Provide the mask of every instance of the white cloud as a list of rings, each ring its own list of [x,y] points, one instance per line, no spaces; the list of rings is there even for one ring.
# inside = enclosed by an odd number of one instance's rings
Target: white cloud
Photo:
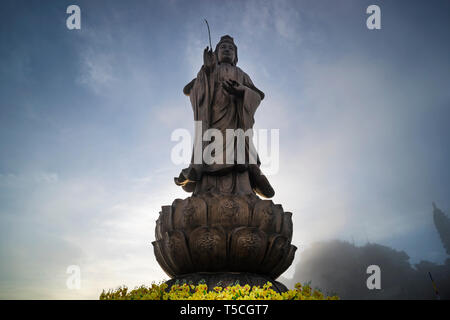
[[[243,35],[249,38],[257,36],[260,39],[264,37],[267,33],[275,31],[277,35],[290,41],[297,44],[301,41],[301,33],[299,28],[301,20],[300,17],[300,13],[294,4],[289,1],[279,1],[275,2],[271,1],[258,1],[246,1],[242,13],[242,23]]]
[[[117,66],[118,64],[113,54],[103,52],[99,53],[92,50],[86,50],[82,55],[82,64],[81,73],[78,79],[79,83],[83,84],[96,93],[99,94],[106,90],[110,89],[118,80],[118,70],[113,66]]]
[[[174,185],[167,170],[155,170],[152,176],[135,178],[122,181],[122,187],[118,188],[107,181],[89,178],[65,179],[61,178],[55,179],[56,174],[51,173],[23,174],[19,176],[3,175],[0,178],[2,193],[13,188],[22,189],[23,193],[17,194],[8,202],[14,212],[3,212],[1,218],[3,227],[9,230],[2,234],[9,246],[1,249],[3,276],[0,296],[32,299],[43,298],[97,299],[102,290],[124,285],[132,287],[168,279],[155,260],[151,243],[154,239],[155,223],[162,205],[170,205],[177,195],[181,197],[188,195]],[[65,285],[67,277],[66,267],[73,264],[81,266],[82,286],[81,290],[68,290]],[[39,292],[39,296],[34,296],[33,292]]]
[[[416,160],[413,165],[405,151],[414,156],[415,149],[405,149],[405,136],[416,124],[415,112],[424,107],[420,91],[408,96],[397,95],[396,91],[413,85],[410,79],[389,79],[388,66],[352,58],[328,64],[309,62],[302,66],[306,87],[300,92],[298,100],[285,101],[287,113],[293,115],[288,123],[295,123],[282,133],[281,148],[280,173],[270,178],[276,191],[275,201],[282,204],[286,211],[293,211],[294,231],[294,241],[300,246],[316,241],[336,238],[363,243],[368,241],[384,243],[394,236],[407,238],[422,228],[432,228],[429,207],[432,199],[422,183],[426,171],[418,170],[422,164]],[[293,112],[298,107],[299,113]]]

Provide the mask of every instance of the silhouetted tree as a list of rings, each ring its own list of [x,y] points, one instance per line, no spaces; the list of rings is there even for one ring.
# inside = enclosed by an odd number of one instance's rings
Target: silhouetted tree
[[[428,272],[431,272],[442,299],[450,299],[450,258],[442,266],[428,261],[422,261],[414,266],[410,264],[408,255],[403,251],[398,251],[389,247],[372,243],[359,247],[345,241],[333,240],[335,241],[319,242],[313,244],[301,254],[301,260],[296,266],[296,270],[292,281],[283,280],[290,288],[297,282],[311,282],[313,287],[317,287],[325,292],[338,294],[342,299],[435,299],[436,297]],[[449,220],[442,211],[433,206],[435,223],[447,252],[449,247]],[[368,265],[378,265],[381,270],[381,289],[368,290],[366,283],[369,276],[366,272]]]

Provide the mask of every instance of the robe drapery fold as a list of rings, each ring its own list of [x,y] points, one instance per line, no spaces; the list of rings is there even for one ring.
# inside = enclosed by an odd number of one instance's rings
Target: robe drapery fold
[[[227,129],[240,129],[245,132],[253,127],[254,121],[254,115],[264,96],[263,92],[256,88],[248,75],[237,66],[226,64],[216,64],[213,70],[209,72],[203,65],[196,77],[183,90],[185,94],[189,96],[193,110],[195,121],[201,121],[201,129],[196,125],[193,152],[190,166],[182,171],[179,178],[175,178],[175,182],[183,187],[188,192],[194,191],[197,183],[201,181],[204,174],[211,175],[227,175],[233,171],[242,172],[249,171],[252,188],[257,189],[257,176],[262,175],[259,169],[260,161],[250,137],[245,139],[245,155],[239,154],[237,138],[227,139]],[[214,150],[213,157],[222,159],[216,163],[204,163],[203,152],[212,141],[203,141],[204,134],[209,129],[217,129],[222,133],[223,145],[220,150]],[[235,80],[244,86],[244,92],[242,97],[237,97],[226,92],[222,85],[225,80]],[[232,149],[234,161],[227,164],[227,148],[234,144]],[[267,179],[263,176],[267,185],[271,189]],[[252,172],[255,177],[252,182]],[[241,162],[244,156],[245,161]]]

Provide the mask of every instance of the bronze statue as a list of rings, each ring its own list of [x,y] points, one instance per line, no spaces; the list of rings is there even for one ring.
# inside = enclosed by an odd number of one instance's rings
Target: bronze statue
[[[226,148],[235,141],[226,141],[226,129],[241,129],[245,131],[252,129],[254,122],[254,114],[264,97],[264,93],[255,86],[249,76],[236,65],[238,60],[237,48],[232,37],[226,35],[221,38],[214,52],[206,46],[203,55],[203,65],[195,78],[182,91],[190,98],[194,114],[194,120],[202,122],[202,132],[197,133],[203,136],[205,131],[212,128],[220,130],[224,138],[221,163],[194,163],[194,154],[190,166],[181,172],[175,183],[183,187],[185,191],[196,194],[206,191],[237,194],[249,194],[254,191],[265,198],[273,197],[274,191],[267,179],[261,172],[259,158],[256,153],[251,151],[251,139],[245,138],[245,163],[237,163],[238,157],[236,149],[238,143],[234,143],[234,163],[226,163]],[[202,152],[207,144],[202,142]],[[251,162],[252,157],[256,157],[256,161]]]
[[[175,182],[193,195],[185,199],[176,199],[170,206],[163,206],[156,224],[154,247],[154,253],[159,264],[172,279],[168,281],[169,285],[177,281],[196,282],[205,280],[210,290],[218,284],[229,285],[237,280],[242,284],[261,285],[270,280],[278,292],[287,290],[281,283],[275,281],[292,263],[297,248],[291,244],[292,236],[292,213],[284,211],[281,205],[259,198],[258,195],[269,198],[275,194],[267,179],[260,171],[260,161],[249,136],[244,139],[240,146],[233,137],[214,150],[214,158],[223,161],[206,162],[202,155],[209,145],[202,139],[195,139],[194,150],[190,166],[183,170]],[[202,137],[212,128],[226,137],[226,130],[246,131],[253,128],[255,112],[264,97],[264,93],[255,86],[249,76],[236,65],[238,60],[237,51],[233,38],[227,35],[221,38],[213,53],[208,46],[203,53],[204,63],[196,78],[186,85],[183,91],[190,99],[194,113],[194,120],[203,125],[195,132]],[[200,150],[201,158],[197,160],[195,150]],[[227,161],[230,154],[233,161]]]

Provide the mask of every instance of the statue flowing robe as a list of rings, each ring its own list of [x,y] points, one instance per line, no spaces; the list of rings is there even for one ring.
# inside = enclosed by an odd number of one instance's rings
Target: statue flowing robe
[[[261,173],[259,169],[260,163],[259,158],[249,138],[245,138],[245,162],[239,161],[237,139],[227,139],[226,129],[241,129],[245,132],[253,127],[255,112],[264,97],[264,93],[255,87],[249,76],[238,67],[230,64],[216,64],[213,70],[209,71],[203,66],[197,75],[184,89],[184,93],[190,97],[194,115],[194,120],[201,121],[201,133],[196,126],[196,136],[194,144],[194,150],[190,166],[182,171],[179,178],[175,178],[175,182],[183,187],[188,192],[198,192],[217,191],[223,193],[232,193],[245,194],[254,193],[253,190],[266,197],[272,197],[273,190],[265,177]],[[222,133],[223,141],[223,150],[217,150],[212,154],[224,161],[208,164],[200,158],[206,146],[212,142],[201,139],[207,129],[217,129]],[[242,97],[237,97],[226,92],[222,85],[223,81],[231,79],[238,82],[244,86],[244,93]],[[226,147],[230,148],[231,144],[235,146],[230,149],[234,154],[234,162],[227,163]]]

